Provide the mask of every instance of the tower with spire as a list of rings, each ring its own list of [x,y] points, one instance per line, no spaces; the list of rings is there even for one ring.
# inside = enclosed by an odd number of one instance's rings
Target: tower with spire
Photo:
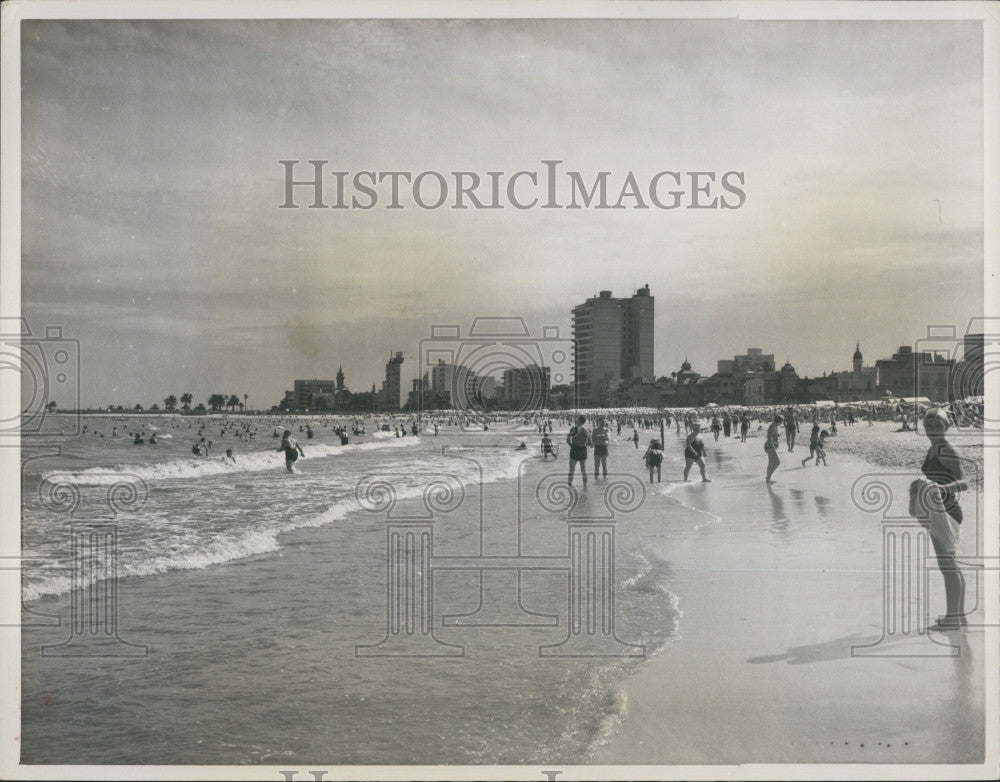
[[[863,357],[860,348],[859,340],[856,343],[856,349],[853,355],[853,371],[856,376],[861,374]]]
[[[336,386],[338,391],[344,390],[344,381],[345,377],[341,365],[338,369],[336,376]]]

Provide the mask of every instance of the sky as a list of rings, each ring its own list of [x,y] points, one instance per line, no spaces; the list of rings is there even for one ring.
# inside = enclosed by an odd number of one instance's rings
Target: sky
[[[758,346],[806,376],[849,368],[857,339],[867,364],[925,336],[929,325],[955,325],[959,334],[983,309],[983,54],[980,22],[662,20],[489,20],[27,21],[22,24],[22,312],[35,331],[55,323],[79,343],[83,406],[158,404],[169,394],[247,393],[251,408],[275,405],[295,378],[332,378],[341,365],[354,392],[380,384],[389,352],[404,351],[403,379],[413,378],[434,325],[457,325],[464,337],[476,316],[522,316],[533,336],[554,325],[569,339],[572,307],[605,289],[626,297],[646,283],[656,300],[654,371],[666,376],[688,358],[696,371],[711,375],[718,361]],[[558,160],[588,181],[608,170],[612,201],[631,170],[642,188],[657,171],[743,171],[745,203],[737,209],[420,209],[403,187],[402,209],[386,209],[387,184],[375,209],[308,209],[307,193],[296,190],[301,209],[284,209],[284,160],[301,160],[295,175],[305,179],[311,159],[328,160],[327,171],[412,171],[544,171],[542,160]]]

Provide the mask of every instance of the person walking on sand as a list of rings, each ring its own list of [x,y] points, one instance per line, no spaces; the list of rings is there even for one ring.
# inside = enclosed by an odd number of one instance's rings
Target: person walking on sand
[[[609,432],[605,424],[605,419],[601,417],[597,419],[597,424],[592,434],[592,439],[594,450],[594,475],[595,479],[599,477],[599,469],[603,469],[603,477],[607,478],[607,460],[610,436],[609,438]]]
[[[283,434],[281,442],[277,450],[285,452],[285,461],[286,471],[290,473],[294,472],[294,462],[298,459],[300,455],[304,458],[304,452],[296,439],[291,436],[291,431],[286,429]]]
[[[783,421],[782,415],[775,415],[767,431],[765,440],[764,449],[768,456],[768,464],[766,476],[766,483],[769,485],[775,482],[770,479],[780,463],[777,450],[780,441],[779,428]]]
[[[713,415],[710,426],[714,436],[714,440],[717,442],[718,441],[721,428],[721,424],[718,415]]]
[[[810,456],[800,461],[804,467],[811,459],[815,459],[818,465],[818,457],[817,452],[819,448],[820,432],[820,428],[818,424],[814,424],[811,430],[809,446],[810,450]]]
[[[930,446],[921,468],[924,477],[917,480],[923,484],[918,487],[925,499],[921,506],[928,509],[930,518],[929,532],[940,570],[944,579],[947,613],[928,629],[934,631],[949,631],[960,630],[968,625],[964,607],[966,583],[956,560],[957,547],[960,541],[960,525],[963,519],[962,509],[958,502],[958,493],[967,490],[969,486],[963,472],[960,455],[946,439],[946,432],[950,425],[947,414],[939,408],[932,408],[924,415],[924,432],[930,441]]]
[[[823,465],[827,466],[825,449],[826,445],[826,440],[828,436],[828,432],[823,429],[820,433],[817,445],[816,461],[817,467],[822,460]]]
[[[685,482],[689,480],[688,476],[692,465],[698,463],[703,482],[711,482],[706,476],[706,468],[704,458],[704,443],[700,435],[700,423],[694,421],[691,425],[691,430],[686,439],[684,453],[685,459],[684,478]]]
[[[587,486],[586,460],[588,454],[587,449],[591,442],[590,432],[583,426],[587,418],[581,414],[577,419],[577,424],[571,428],[567,436],[567,443],[570,447],[569,456],[568,484],[572,486],[576,466],[579,462],[583,486]]]
[[[741,442],[745,443],[748,431],[750,426],[750,422],[747,414],[744,410],[740,417],[740,434]]]
[[[636,449],[638,448],[639,438],[638,430],[634,428],[633,431],[632,440]]]
[[[656,439],[652,439],[643,457],[645,464],[649,471],[650,483],[653,483],[653,476],[655,470],[657,483],[661,482],[661,468],[663,453],[661,443]]]

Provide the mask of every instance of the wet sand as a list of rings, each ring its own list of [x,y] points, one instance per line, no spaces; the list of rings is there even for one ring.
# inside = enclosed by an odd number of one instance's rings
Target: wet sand
[[[885,476],[887,469],[838,452],[834,441],[827,450],[830,467],[800,466],[809,447],[787,454],[782,443],[776,484],[768,490],[763,479],[766,462],[760,440],[714,442],[707,436],[710,484],[690,483],[667,488],[673,498],[712,515],[699,533],[667,545],[660,553],[672,566],[671,586],[683,612],[679,638],[626,681],[627,715],[616,733],[595,752],[591,762],[603,764],[868,763],[982,763],[984,756],[985,633],[982,628],[950,634],[914,632],[883,637],[883,514],[898,514],[899,496],[912,475]],[[886,511],[862,510],[850,489],[865,474],[887,484],[895,496]],[[944,609],[943,581],[932,557],[928,562],[929,601],[910,600],[912,610],[929,612],[931,623]],[[982,581],[967,567],[967,609],[977,606],[969,623],[983,625]],[[960,553],[974,555],[977,531],[967,518]],[[967,515],[982,517],[980,492],[962,495]],[[861,656],[864,645],[888,656]]]

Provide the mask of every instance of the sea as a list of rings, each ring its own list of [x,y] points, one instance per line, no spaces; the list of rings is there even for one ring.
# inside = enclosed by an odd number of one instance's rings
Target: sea
[[[22,668],[21,761],[28,764],[275,764],[515,764],[587,762],[629,710],[620,682],[675,641],[683,630],[684,599],[671,588],[670,545],[719,521],[652,484],[629,431],[612,437],[609,477],[566,488],[566,455],[544,460],[536,422],[467,427],[442,419],[436,435],[427,421],[418,436],[381,430],[377,419],[93,415],[65,423],[84,432],[24,448],[22,483]],[[277,443],[287,426],[305,453],[289,474]],[[669,449],[662,470],[679,472],[680,449]],[[335,427],[365,427],[343,446]],[[191,453],[201,436],[212,442],[207,457]],[[566,425],[557,421],[552,441],[564,443]]]

